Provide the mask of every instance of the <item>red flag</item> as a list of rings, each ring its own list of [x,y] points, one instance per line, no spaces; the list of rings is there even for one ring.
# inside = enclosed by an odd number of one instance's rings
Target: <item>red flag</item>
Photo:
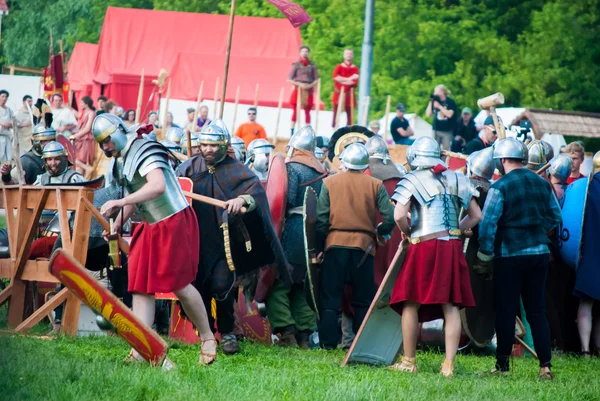
[[[304,9],[304,8],[297,4],[291,1],[285,0],[265,0],[278,8],[289,20],[293,27],[297,28],[302,25],[309,22],[313,21]]]

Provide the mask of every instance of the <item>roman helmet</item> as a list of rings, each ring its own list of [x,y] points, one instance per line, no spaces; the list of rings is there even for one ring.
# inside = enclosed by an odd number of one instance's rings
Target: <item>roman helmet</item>
[[[541,140],[532,140],[527,146],[528,150],[528,154],[527,167],[531,170],[536,171],[543,167],[547,162],[547,155],[546,150]]]
[[[183,130],[181,128],[177,127],[171,127],[167,132],[165,136],[165,139],[173,142],[176,144],[180,144],[182,140],[182,139],[185,135]]]
[[[546,162],[550,162],[554,157],[554,150],[551,144],[543,140],[539,140],[542,144],[543,145],[546,156]]]
[[[431,168],[440,165],[446,166],[446,164],[440,159],[441,151],[439,143],[434,139],[430,137],[419,137],[409,148],[410,153],[407,150],[407,158],[411,169],[426,168]]]
[[[493,158],[495,162],[495,166],[503,176],[505,171],[501,161],[503,159],[514,159],[519,160],[523,163],[526,163],[528,159],[528,151],[526,146],[521,142],[514,138],[506,138],[496,142],[493,146]]]
[[[245,143],[242,139],[236,136],[232,136],[231,139],[231,145],[234,150],[234,152],[238,149],[241,155],[242,155],[242,159],[237,158],[237,152],[236,155],[236,159],[242,162],[243,163],[245,162],[246,158],[247,151]]]
[[[226,157],[229,143],[229,137],[220,125],[216,124],[210,124],[203,127],[201,131],[198,135],[197,141],[198,145],[194,145],[194,140],[192,137],[192,147],[202,145],[200,144],[211,145],[218,145],[219,148],[215,155],[215,164],[220,162]]]
[[[287,156],[292,157],[295,149],[308,151],[314,153],[316,146],[316,134],[314,130],[311,125],[307,125],[302,128],[293,134],[289,141],[288,146]]]
[[[409,173],[408,172],[406,168],[402,164],[398,163],[397,163],[395,164],[394,164],[400,175],[400,179],[404,178],[405,175]]]
[[[231,138],[231,135],[226,125],[222,119],[218,118],[211,120],[209,124],[208,125],[216,126],[220,128],[224,133],[227,137],[230,142]]]
[[[550,168],[548,170],[549,174],[557,179],[562,183],[566,183],[571,173],[572,165],[572,159],[568,155],[560,154],[552,160]]]
[[[369,153],[365,145],[361,143],[353,143],[346,147],[345,151],[343,153],[343,157],[342,164],[349,170],[354,170],[361,171],[366,169],[369,165]]]
[[[43,149],[46,142],[55,141],[57,134],[55,129],[51,127],[46,128],[42,123],[36,125],[33,129],[32,136],[33,151],[38,155],[42,155]],[[44,144],[41,143],[44,142]]]
[[[326,159],[325,153],[324,153],[322,149],[317,147],[316,149],[315,147],[315,152],[314,152],[317,159],[320,163],[324,163]]]
[[[266,173],[268,171],[270,154],[274,147],[274,146],[264,139],[256,139],[249,143],[247,154],[247,159],[246,164],[252,163],[255,170],[262,173]]]
[[[166,139],[165,140],[161,140],[159,143],[169,150],[175,152],[181,152],[181,147],[176,143],[170,140]]]
[[[120,152],[127,146],[127,133],[130,132],[124,124],[122,119],[109,113],[103,113],[95,118],[92,125],[92,133],[96,142],[100,144],[109,136],[115,145],[115,151]]]
[[[467,175],[469,176],[472,174],[485,179],[489,181],[492,179],[495,169],[495,163],[493,157],[493,153],[494,151],[492,147],[489,147],[482,150],[475,152],[468,156],[467,163]]]
[[[383,164],[387,164],[387,161],[391,159],[389,155],[389,151],[387,145],[381,136],[375,135],[366,142],[366,146],[368,151],[371,158],[379,159],[383,161]]]
[[[44,167],[47,172],[52,176],[57,176],[62,174],[68,168],[69,164],[67,158],[67,152],[63,145],[56,141],[52,141],[45,146],[42,153],[42,158],[44,161]],[[60,162],[58,170],[54,173],[51,173],[46,164],[46,159],[50,158],[59,158]]]

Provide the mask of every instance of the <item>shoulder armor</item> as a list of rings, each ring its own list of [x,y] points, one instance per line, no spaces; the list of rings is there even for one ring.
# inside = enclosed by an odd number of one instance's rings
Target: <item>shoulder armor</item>
[[[460,173],[451,170],[447,170],[442,173],[446,178],[447,186],[447,190],[449,194],[454,195],[458,197],[463,208],[467,209],[470,201],[472,197],[479,197],[480,194],[468,177]]]
[[[76,171],[71,169],[67,169],[65,173],[64,180],[65,183],[75,183],[84,182],[85,180],[83,176],[79,173]]]
[[[136,139],[131,145],[130,149],[128,150],[124,166],[124,175],[129,180],[133,179],[135,173],[139,171],[140,175],[144,176],[151,170],[158,166],[152,163],[158,163],[159,158],[164,161],[164,166],[169,166],[168,161],[168,153],[165,147],[157,142],[144,139]]]
[[[432,201],[435,196],[444,192],[443,186],[434,176],[430,170],[417,170],[409,173],[398,183],[395,193],[392,199],[405,205],[413,196],[420,205],[427,205]]]

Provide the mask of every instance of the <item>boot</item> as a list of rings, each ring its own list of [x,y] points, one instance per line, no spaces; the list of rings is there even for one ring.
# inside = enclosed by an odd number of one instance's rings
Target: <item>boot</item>
[[[310,347],[310,343],[309,338],[312,333],[307,331],[300,331],[295,337],[298,346],[302,349],[309,349]]]
[[[240,347],[236,337],[235,334],[231,333],[227,333],[222,336],[222,340],[221,343],[223,350],[224,353],[228,355],[232,355],[236,354],[240,351]]]
[[[285,348],[288,347],[293,347],[298,345],[295,335],[293,332],[287,332],[279,334],[278,333],[279,340],[278,345]]]

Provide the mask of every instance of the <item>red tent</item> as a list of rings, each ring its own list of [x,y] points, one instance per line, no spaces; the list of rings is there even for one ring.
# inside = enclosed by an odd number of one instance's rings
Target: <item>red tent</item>
[[[81,42],[77,42],[74,47],[67,66],[68,80],[70,88],[73,92],[76,101],[78,101],[84,96],[91,96],[92,92],[93,76],[94,67],[96,63],[96,57],[99,45]]]
[[[101,33],[97,58],[94,70],[94,95],[104,94],[125,108],[135,108],[142,69],[145,74],[144,103],[146,102],[154,85],[150,81],[156,78],[161,68],[171,71],[179,53],[203,53],[204,57],[201,64],[195,66],[199,70],[210,64],[222,65],[226,49],[229,16],[223,15],[118,8],[108,7]],[[299,30],[292,27],[286,19],[247,17],[236,17],[233,31],[232,56],[252,57],[264,67],[267,60],[284,59],[288,66],[297,56],[298,48],[301,43]],[[287,67],[284,76],[273,78],[279,81],[278,88],[285,84],[287,73]],[[186,90],[194,92],[193,99],[197,96],[198,86]],[[239,82],[242,80],[230,74],[230,80]],[[256,80],[248,78],[254,88]]]

